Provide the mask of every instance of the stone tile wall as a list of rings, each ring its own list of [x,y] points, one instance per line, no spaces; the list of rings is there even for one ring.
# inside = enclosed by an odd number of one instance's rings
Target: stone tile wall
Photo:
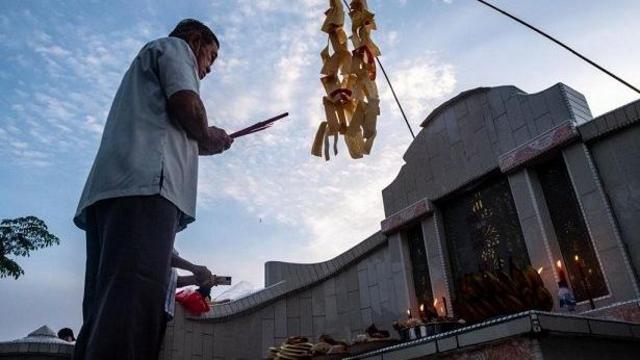
[[[285,291],[276,298],[242,308],[242,304],[246,299],[235,300],[239,307],[229,306],[237,311],[223,315],[215,305],[214,311],[199,318],[189,317],[177,304],[175,321],[170,322],[160,360],[231,359],[258,359],[266,355],[267,347],[279,345],[289,336],[302,335],[314,340],[323,334],[329,334],[338,339],[350,340],[372,323],[381,328],[393,331],[390,324],[402,315],[407,306],[407,291],[404,264],[399,243],[392,238],[389,244],[385,241],[353,261],[342,265],[330,276],[314,284]],[[287,289],[287,276],[291,279],[291,272],[270,289],[263,290],[268,292],[280,287]],[[285,272],[305,266],[294,264],[290,269],[281,262],[279,268]],[[254,294],[249,297],[260,299],[260,294]]]
[[[513,86],[482,88],[464,92],[434,110],[424,122],[420,131],[404,156],[405,164],[394,181],[383,192],[385,214],[389,216],[424,198],[434,201],[498,168],[498,157],[506,153],[553,128],[569,121],[574,127],[592,118],[584,96],[566,85],[560,83],[537,94],[527,94]]]
[[[634,126],[625,130],[607,136],[589,144],[589,149],[601,180],[606,198],[611,207],[612,213],[602,215],[605,219],[611,215],[619,230],[622,244],[628,253],[636,278],[640,272],[640,127],[640,122],[636,122]]]

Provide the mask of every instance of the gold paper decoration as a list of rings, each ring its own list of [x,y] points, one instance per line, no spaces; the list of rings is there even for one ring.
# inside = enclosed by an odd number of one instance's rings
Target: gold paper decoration
[[[378,90],[375,82],[376,76],[375,58],[380,55],[379,49],[371,39],[371,31],[376,29],[374,14],[369,11],[366,0],[351,0],[349,16],[352,24],[351,42],[354,50],[350,52],[344,27],[344,10],[341,0],[330,0],[330,8],[325,12],[326,18],[321,29],[329,35],[328,44],[320,53],[323,63],[321,80],[327,95],[323,97],[326,120],[321,123],[316,133],[311,152],[315,156],[324,156],[327,161],[330,157],[330,142],[329,137],[333,136],[333,152],[337,155],[337,142],[339,134],[343,134],[350,156],[355,159],[370,153],[376,134],[376,121],[380,112]]]

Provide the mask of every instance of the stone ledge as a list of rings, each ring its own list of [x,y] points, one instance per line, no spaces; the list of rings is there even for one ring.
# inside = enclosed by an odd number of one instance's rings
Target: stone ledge
[[[640,100],[638,100],[599,116],[579,126],[578,130],[584,142],[588,142],[596,139],[618,130],[640,122]]]
[[[528,311],[481,323],[438,335],[403,343],[345,359],[350,360],[375,358],[380,355],[382,359],[392,358],[403,359],[413,359],[416,355],[421,356],[455,351],[526,335],[537,337],[567,335],[593,336],[632,341],[636,342],[640,341],[640,331],[638,331],[638,323],[613,320],[595,319],[589,317],[537,311]],[[442,343],[446,339],[455,339],[456,347],[448,346],[442,349],[435,347],[435,351],[421,351],[434,348],[426,345]],[[451,345],[455,341],[449,340]]]

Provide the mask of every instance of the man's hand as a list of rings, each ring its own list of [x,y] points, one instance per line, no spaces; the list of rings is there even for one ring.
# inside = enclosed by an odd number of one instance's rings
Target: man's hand
[[[196,285],[203,287],[209,287],[209,288],[214,286],[214,277],[210,270],[205,266],[198,265],[193,268],[192,272],[195,277]]]
[[[218,154],[228,149],[233,141],[225,131],[214,126],[209,127],[205,108],[198,94],[194,92],[186,90],[182,90],[177,92],[169,97],[167,105],[168,112],[172,121],[186,132],[187,136],[197,141],[200,155],[209,155]]]
[[[199,155],[212,155],[221,153],[229,148],[233,142],[233,138],[230,137],[225,130],[219,128],[214,126],[209,126],[207,133],[207,140],[199,143]]]

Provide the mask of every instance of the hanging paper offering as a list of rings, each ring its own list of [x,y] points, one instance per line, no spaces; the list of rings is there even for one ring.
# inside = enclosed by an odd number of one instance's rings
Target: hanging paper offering
[[[347,36],[344,30],[344,10],[341,0],[330,0],[330,8],[325,12],[326,18],[322,26],[322,31],[328,34],[328,44],[320,53],[322,59],[321,80],[326,92],[323,101],[326,120],[321,123],[316,133],[311,152],[314,156],[324,156],[329,161],[331,148],[336,156],[339,135],[343,135],[348,150],[352,158],[360,158],[370,153],[376,133],[376,121],[380,112],[378,90],[375,82],[376,76],[375,58],[381,54],[371,38],[371,31],[376,29],[374,14],[369,11],[366,0],[352,0],[349,5],[352,34],[349,38],[354,49],[350,52]]]

